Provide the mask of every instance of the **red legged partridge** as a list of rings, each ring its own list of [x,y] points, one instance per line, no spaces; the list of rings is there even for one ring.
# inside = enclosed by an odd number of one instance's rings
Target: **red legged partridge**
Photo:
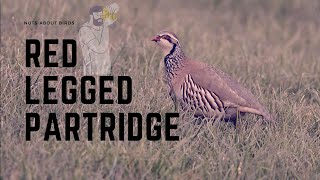
[[[268,120],[273,120],[272,116],[269,113],[257,100],[252,94],[229,76],[222,71],[212,66],[199,61],[196,61],[186,57],[175,34],[167,31],[161,31],[151,40],[158,44],[165,54],[165,59],[164,57],[166,79],[169,87],[169,93],[174,102],[179,103],[184,110],[193,110],[195,117],[207,117],[216,119],[235,120],[239,114],[251,113],[262,116]]]

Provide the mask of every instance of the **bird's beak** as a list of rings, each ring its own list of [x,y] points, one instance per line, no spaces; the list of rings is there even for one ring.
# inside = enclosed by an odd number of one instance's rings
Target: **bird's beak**
[[[158,36],[153,37],[151,41],[158,42],[156,41],[160,41],[160,36],[156,35]]]

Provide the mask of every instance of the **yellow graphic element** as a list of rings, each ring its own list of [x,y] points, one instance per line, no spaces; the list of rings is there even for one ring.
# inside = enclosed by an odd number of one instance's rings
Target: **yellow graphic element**
[[[105,19],[109,19],[113,21],[117,20],[116,14],[119,10],[119,5],[116,3],[114,3],[108,6],[103,9],[102,18]]]
[[[108,7],[104,7],[106,8],[103,8],[102,17],[102,19],[109,19],[113,21],[115,21],[117,19],[116,14],[114,11],[110,11]]]

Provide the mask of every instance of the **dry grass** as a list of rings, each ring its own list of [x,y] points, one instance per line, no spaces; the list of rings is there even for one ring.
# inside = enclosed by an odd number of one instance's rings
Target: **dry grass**
[[[0,90],[1,108],[1,179],[49,179],[53,178],[72,179],[122,179],[186,179],[320,179],[320,31],[320,2],[316,0],[266,0],[220,0],[176,1],[121,1],[119,19],[110,31],[112,50],[111,57],[115,57],[123,46],[126,45],[113,69],[114,75],[130,75],[134,83],[133,102],[129,105],[83,105],[79,103],[72,105],[25,105],[25,75],[33,75],[35,81],[36,75],[74,75],[80,79],[82,58],[78,47],[79,62],[77,68],[43,68],[25,68],[25,38],[75,38],[80,25],[86,21],[88,9],[95,2],[58,0],[53,2],[29,0],[23,2],[15,0],[6,0],[1,2],[1,86]],[[106,141],[102,143],[99,139],[98,123],[95,124],[95,139],[91,142],[86,140],[86,121],[82,122],[80,134],[81,141],[59,142],[52,138],[49,142],[43,141],[47,112],[57,112],[60,118],[65,112],[115,112],[140,112],[145,116],[149,112],[172,112],[174,107],[167,95],[166,86],[162,83],[163,63],[160,52],[148,39],[162,29],[170,29],[178,35],[186,52],[189,56],[215,65],[225,71],[238,80],[254,93],[277,117],[278,124],[274,127],[261,125],[261,119],[253,116],[247,116],[241,119],[237,130],[225,123],[218,123],[213,126],[193,126],[189,117],[177,119],[180,138],[180,142],[151,142],[144,139],[138,142]],[[25,112],[39,112],[43,118],[40,132],[33,134],[30,142],[25,142]],[[75,20],[75,26],[23,26],[23,20]],[[31,92],[41,97],[42,91],[42,77]],[[64,138],[64,122],[59,124]]]

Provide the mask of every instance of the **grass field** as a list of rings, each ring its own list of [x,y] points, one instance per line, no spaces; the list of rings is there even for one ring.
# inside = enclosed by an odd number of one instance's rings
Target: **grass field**
[[[128,105],[84,105],[80,103],[72,105],[26,105],[25,100],[25,76],[31,75],[35,83],[32,92],[34,96],[42,97],[43,75],[75,75],[79,80],[82,75],[82,62],[81,49],[78,48],[78,66],[74,68],[25,68],[25,39],[30,38],[44,39],[55,38],[61,39],[76,38],[80,26],[87,21],[89,8],[95,4],[103,5],[107,2],[80,1],[76,0],[65,1],[5,0],[1,2],[1,56],[0,96],[1,134],[1,179],[167,179],[320,179],[320,0],[214,0],[182,1],[135,0],[119,1],[120,9],[117,22],[110,28],[111,57],[118,57],[113,67],[113,76],[128,75],[133,78],[133,102]],[[163,80],[163,61],[161,52],[149,39],[162,29],[171,30],[177,34],[186,53],[190,57],[215,65],[236,79],[254,94],[276,117],[278,123],[274,126],[263,125],[260,117],[249,115],[241,118],[236,129],[231,124],[218,122],[213,125],[193,126],[191,117],[187,114],[176,120],[180,142],[159,141],[153,142],[144,139],[138,142],[118,141],[99,141],[99,124],[95,121],[94,141],[86,140],[86,121],[81,121],[80,141],[57,141],[53,138],[48,141],[43,140],[48,113],[55,112],[60,119],[67,112],[114,112],[117,117],[119,112],[141,112],[144,118],[148,112],[158,112],[162,114],[174,111],[174,106],[168,95],[166,86]],[[32,134],[31,141],[25,141],[25,112],[38,112],[41,116],[41,131]],[[27,20],[73,20],[76,24],[69,26],[42,26],[22,25]],[[64,123],[62,118],[59,125],[64,140]],[[62,55],[60,46],[57,55],[56,62]],[[114,86],[112,96],[116,98],[117,90]],[[57,85],[59,99],[61,85]],[[36,81],[38,74],[40,78]]]

